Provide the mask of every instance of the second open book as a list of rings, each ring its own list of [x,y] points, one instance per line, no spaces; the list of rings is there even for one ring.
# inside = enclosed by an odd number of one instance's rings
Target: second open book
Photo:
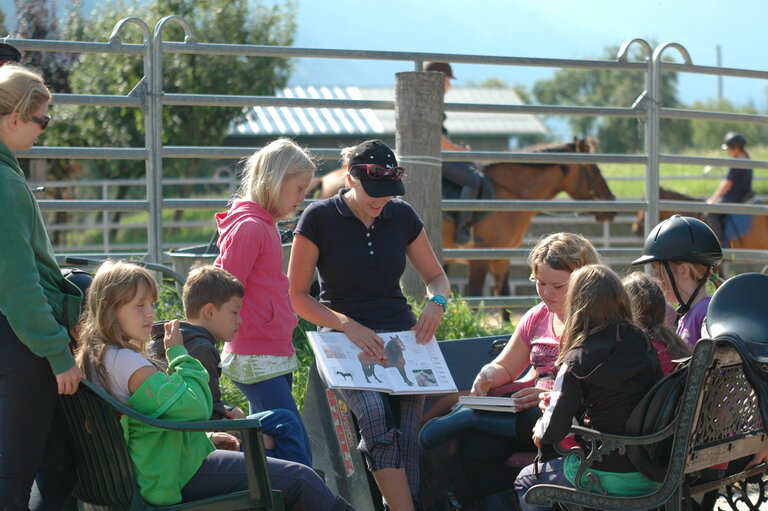
[[[343,332],[319,332],[309,331],[307,336],[315,355],[316,363],[321,376],[330,388],[372,390],[393,394],[420,394],[457,392],[456,387],[437,342],[434,338],[425,344],[417,344],[414,331],[404,331],[378,334],[384,341],[385,361],[380,361],[369,356],[353,343]]]

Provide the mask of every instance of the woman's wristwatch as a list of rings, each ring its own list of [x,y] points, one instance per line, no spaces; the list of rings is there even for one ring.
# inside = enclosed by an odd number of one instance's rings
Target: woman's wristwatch
[[[447,304],[447,300],[444,296],[439,294],[435,294],[427,301],[432,302],[433,302],[437,304],[442,307],[444,313],[446,312]]]

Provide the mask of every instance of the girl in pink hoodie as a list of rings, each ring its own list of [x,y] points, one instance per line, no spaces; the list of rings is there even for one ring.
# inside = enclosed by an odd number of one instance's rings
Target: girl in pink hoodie
[[[316,166],[308,153],[289,139],[282,138],[272,142],[247,159],[238,195],[227,212],[216,214],[219,235],[218,246],[221,252],[213,265],[229,270],[243,284],[245,291],[241,313],[242,322],[233,340],[225,345],[222,355],[222,373],[229,377],[248,399],[250,413],[279,408],[292,410],[301,424],[301,419],[291,392],[292,373],[299,367],[291,337],[297,322],[288,294],[288,280],[284,273],[281,240],[276,224],[277,220],[291,217],[303,200]],[[304,431],[307,450],[309,453],[309,441]]]

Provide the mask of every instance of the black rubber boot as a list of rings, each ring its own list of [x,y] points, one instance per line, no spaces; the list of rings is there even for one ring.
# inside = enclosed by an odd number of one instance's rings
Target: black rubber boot
[[[471,241],[480,241],[482,240],[472,238],[471,229],[472,222],[474,215],[474,211],[459,211],[457,215],[457,222],[454,235],[454,239],[457,244],[465,244]],[[461,200],[473,200],[477,198],[479,187],[465,186],[462,187],[462,188],[459,198]]]

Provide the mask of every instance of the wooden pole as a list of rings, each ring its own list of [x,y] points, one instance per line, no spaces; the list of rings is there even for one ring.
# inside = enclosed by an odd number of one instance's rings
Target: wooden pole
[[[443,117],[444,74],[437,72],[402,72],[396,74],[395,106],[396,128],[396,150],[400,164],[407,169],[405,184],[406,192],[404,199],[414,207],[424,223],[424,228],[439,260],[442,261],[441,161],[441,128]],[[410,263],[401,282],[404,291],[407,295],[418,299],[424,297],[425,285]]]

